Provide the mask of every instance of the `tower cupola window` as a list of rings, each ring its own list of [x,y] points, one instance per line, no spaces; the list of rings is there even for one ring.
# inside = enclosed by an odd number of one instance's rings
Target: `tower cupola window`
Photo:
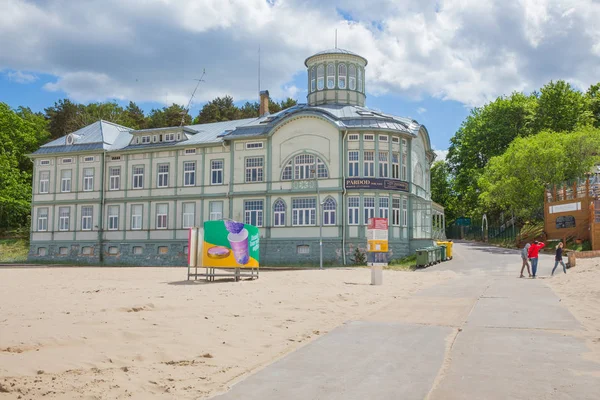
[[[348,73],[349,86],[350,90],[356,90],[356,68],[354,65],[350,65],[348,69],[349,75]]]
[[[323,65],[319,65],[317,68],[317,86],[318,90],[323,90],[324,88],[324,67]]]
[[[340,63],[338,66],[338,88],[342,89],[346,89],[347,70],[346,65],[347,64]]]
[[[360,68],[358,68],[358,90],[359,92],[363,92],[363,86],[362,69]]]
[[[312,67],[311,72],[311,92],[314,92],[316,89],[316,71],[315,67]]]
[[[335,85],[335,67],[333,63],[329,63],[327,67],[327,88],[330,89],[334,89]]]

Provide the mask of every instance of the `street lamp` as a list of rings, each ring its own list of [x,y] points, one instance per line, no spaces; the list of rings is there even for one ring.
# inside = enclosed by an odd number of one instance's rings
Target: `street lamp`
[[[320,269],[323,270],[323,251],[322,232],[323,208],[323,204],[320,199],[320,195],[318,181],[317,157],[314,157],[314,164],[311,170],[314,176],[317,195],[317,198],[319,213],[319,261]]]

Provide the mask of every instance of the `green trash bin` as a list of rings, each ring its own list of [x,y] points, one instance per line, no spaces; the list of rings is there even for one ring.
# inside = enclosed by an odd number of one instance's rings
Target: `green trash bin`
[[[436,264],[436,252],[434,247],[432,246],[427,248],[428,253],[428,257],[429,265],[433,265]]]
[[[447,259],[447,248],[445,244],[441,244],[439,245],[441,252],[441,261],[446,261]]]
[[[426,249],[417,249],[416,252],[416,266],[419,267],[424,267],[428,265],[429,265],[429,250],[425,248]]]

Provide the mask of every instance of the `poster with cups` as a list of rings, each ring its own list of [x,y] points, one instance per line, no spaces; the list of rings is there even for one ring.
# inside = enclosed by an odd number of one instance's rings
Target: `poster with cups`
[[[258,228],[254,226],[231,220],[220,220],[218,221],[208,221],[204,222],[204,240],[202,252],[202,266],[207,267],[236,268],[259,268],[259,241],[260,237]]]

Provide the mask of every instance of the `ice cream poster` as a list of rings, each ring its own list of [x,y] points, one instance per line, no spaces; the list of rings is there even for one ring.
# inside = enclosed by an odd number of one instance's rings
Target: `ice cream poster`
[[[208,221],[204,222],[204,240],[202,252],[202,266],[207,267],[236,268],[259,268],[259,241],[260,237],[258,228],[254,226],[230,220],[220,220],[218,221]]]

